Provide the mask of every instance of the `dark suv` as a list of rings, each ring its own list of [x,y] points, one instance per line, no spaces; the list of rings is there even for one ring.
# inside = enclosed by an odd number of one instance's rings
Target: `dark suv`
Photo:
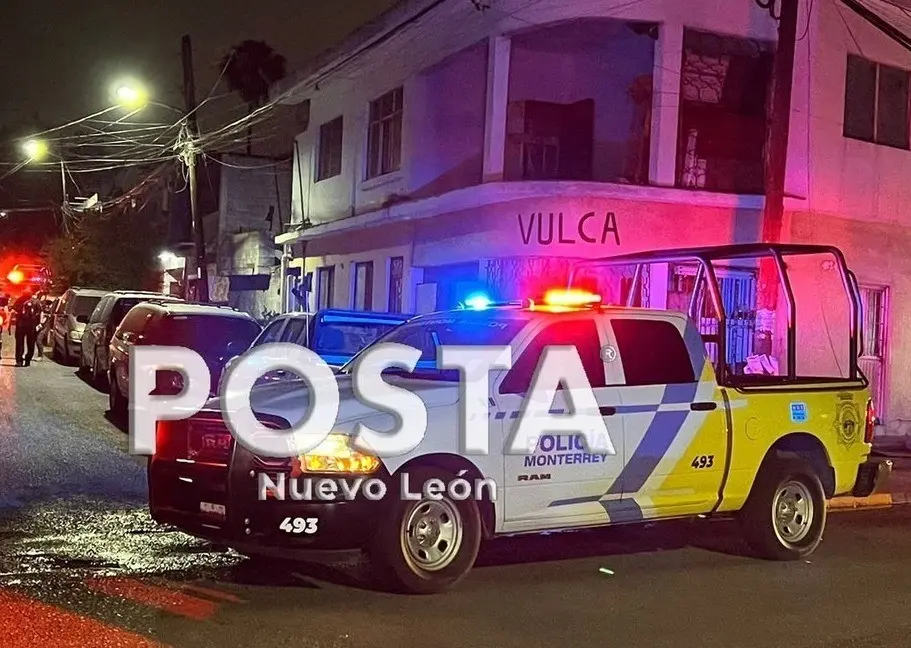
[[[215,394],[222,369],[227,359],[247,349],[261,331],[260,325],[248,314],[228,307],[157,300],[137,304],[130,310],[114,333],[109,349],[109,366],[108,375],[111,413],[119,414],[126,413],[129,396],[129,365],[130,349],[136,345],[180,346],[194,350],[204,358],[210,373],[210,392]],[[158,372],[155,394],[176,394],[183,390],[182,375],[176,372]]]
[[[110,292],[101,299],[91,316],[82,336],[82,349],[79,365],[80,370],[89,376],[93,383],[100,386],[102,379],[106,377],[109,369],[109,345],[115,331],[128,312],[138,304],[151,299],[155,299],[165,302],[177,302],[182,300],[159,293],[138,291],[122,291]]]

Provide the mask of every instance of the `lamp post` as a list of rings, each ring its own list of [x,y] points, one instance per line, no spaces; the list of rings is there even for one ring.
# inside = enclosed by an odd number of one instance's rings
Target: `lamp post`
[[[198,150],[196,144],[199,136],[196,115],[195,92],[192,65],[192,53],[189,37],[185,35],[183,43],[184,77],[184,91],[187,104],[184,110],[162,103],[150,100],[149,93],[140,85],[133,82],[123,82],[114,88],[114,97],[121,106],[130,110],[138,110],[147,105],[153,105],[178,113],[189,136],[184,143],[180,152],[181,159],[187,168],[190,199],[191,223],[195,252],[198,282],[197,299],[203,302],[209,302],[208,285],[208,270],[206,258],[205,239],[202,216],[199,211],[198,200],[197,161]]]

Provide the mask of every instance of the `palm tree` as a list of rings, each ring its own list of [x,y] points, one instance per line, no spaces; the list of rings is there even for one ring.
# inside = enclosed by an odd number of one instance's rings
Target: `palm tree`
[[[248,116],[256,109],[262,106],[268,98],[270,85],[286,77],[286,58],[277,53],[264,41],[246,40],[231,48],[222,61],[222,67],[229,90],[236,92],[248,106]],[[252,142],[252,122],[247,128],[247,154],[251,154]]]

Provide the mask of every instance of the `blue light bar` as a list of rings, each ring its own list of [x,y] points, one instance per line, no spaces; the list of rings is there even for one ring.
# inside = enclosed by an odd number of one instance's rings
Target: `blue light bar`
[[[492,304],[492,300],[484,293],[474,293],[467,298],[463,303],[465,307],[475,310],[483,310],[487,308]]]

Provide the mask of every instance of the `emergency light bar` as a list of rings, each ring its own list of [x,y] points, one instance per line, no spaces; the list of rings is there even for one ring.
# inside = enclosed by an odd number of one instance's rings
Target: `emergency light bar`
[[[600,295],[583,290],[577,289],[554,289],[546,292],[543,303],[552,306],[575,307],[597,304],[601,303],[602,299]]]

